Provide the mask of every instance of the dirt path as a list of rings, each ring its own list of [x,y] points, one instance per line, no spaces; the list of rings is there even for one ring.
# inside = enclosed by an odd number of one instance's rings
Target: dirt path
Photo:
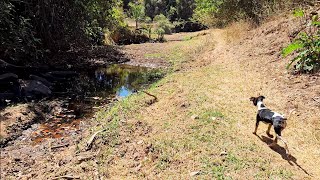
[[[216,178],[231,177],[235,179],[317,179],[320,175],[319,168],[314,164],[320,164],[319,153],[320,141],[319,122],[320,112],[319,105],[314,99],[320,96],[320,81],[319,74],[308,76],[292,76],[285,70],[286,62],[280,55],[281,48],[287,44],[289,40],[287,35],[294,26],[294,22],[290,20],[280,20],[269,22],[258,29],[248,32],[246,36],[232,43],[228,43],[228,30],[213,30],[203,37],[191,42],[192,46],[199,41],[205,44],[200,51],[195,53],[191,60],[184,64],[181,72],[174,73],[159,83],[152,93],[157,94],[159,101],[151,106],[142,108],[129,117],[126,123],[131,124],[141,123],[153,130],[146,133],[132,133],[129,142],[124,142],[121,147],[125,154],[122,158],[115,157],[115,162],[108,170],[108,174],[115,179],[130,177],[134,178],[143,177],[154,179],[160,178],[185,179],[195,174],[200,178]],[[268,145],[272,140],[265,135],[266,125],[260,125],[258,132],[259,138],[251,133],[254,127],[256,108],[249,101],[249,97],[259,95],[267,96],[266,102],[267,106],[279,112],[287,114],[292,109],[296,109],[296,114],[290,119],[288,127],[284,132],[284,137],[288,141],[292,156],[287,157],[282,144],[270,149]],[[215,44],[215,50],[206,50],[205,47],[210,44]],[[190,48],[183,46],[181,50]],[[123,137],[129,134],[123,133]]]
[[[126,46],[124,49],[136,59],[135,63],[163,66],[170,64],[173,72],[150,88],[148,92],[157,96],[158,101],[154,102],[150,96],[140,93],[121,101],[109,111],[102,111],[96,115],[96,127],[92,127],[91,134],[103,127],[108,131],[100,136],[91,151],[86,152],[92,157],[79,162],[74,155],[83,147],[83,142],[71,147],[70,151],[62,151],[59,156],[48,158],[25,172],[21,172],[21,177],[37,179],[50,178],[66,175],[75,177],[101,179],[107,178],[114,179],[241,179],[317,179],[320,175],[319,167],[320,158],[320,105],[317,101],[320,96],[320,74],[297,76],[291,75],[285,70],[286,62],[280,55],[281,48],[288,43],[288,34],[295,25],[294,20],[283,20],[271,21],[259,28],[245,32],[234,27],[224,30],[210,30],[198,33],[171,35],[167,43],[159,44],[146,44]],[[267,126],[261,123],[258,132],[259,137],[253,135],[256,109],[248,99],[259,94],[266,96],[266,105],[276,111],[286,114],[295,107],[296,113],[289,122],[283,136],[288,142],[292,156],[287,157],[282,143],[272,149],[268,145],[271,141],[265,133]],[[12,159],[12,163],[24,163],[19,160]],[[43,170],[36,171],[37,167],[41,169],[45,166]]]

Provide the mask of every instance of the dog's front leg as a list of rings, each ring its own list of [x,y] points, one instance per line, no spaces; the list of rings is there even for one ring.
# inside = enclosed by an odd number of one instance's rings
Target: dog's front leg
[[[255,129],[253,133],[253,134],[257,135],[256,132],[257,134],[257,130],[259,125],[260,119],[259,114],[257,114],[256,121]]]
[[[273,138],[273,135],[270,134],[270,129],[271,131],[272,124],[269,124],[268,128],[266,132],[267,135],[271,138]]]

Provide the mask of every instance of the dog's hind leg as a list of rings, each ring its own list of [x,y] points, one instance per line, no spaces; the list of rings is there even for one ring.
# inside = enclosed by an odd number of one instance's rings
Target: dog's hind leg
[[[268,128],[266,132],[267,135],[271,138],[273,138],[273,135],[270,134],[270,129],[271,131],[272,124],[269,124]]]
[[[257,114],[256,118],[256,122],[255,129],[253,133],[254,134],[256,135],[259,124],[260,120],[259,114]]]
[[[288,155],[290,155],[289,150],[287,144],[287,142],[281,137],[283,136],[277,135],[278,140],[279,139],[284,143],[287,154]]]
[[[276,134],[276,136],[274,140],[271,144],[269,144],[270,147],[276,145],[278,140],[278,137],[281,137],[281,129],[282,131],[281,127],[276,126],[275,128],[274,126],[274,130]]]

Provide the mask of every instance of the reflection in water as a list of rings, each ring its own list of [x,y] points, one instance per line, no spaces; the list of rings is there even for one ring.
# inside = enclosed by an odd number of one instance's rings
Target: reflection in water
[[[61,84],[55,88],[60,92],[65,92],[66,97],[63,98],[65,106],[60,113],[47,120],[44,124],[40,124],[39,128],[33,133],[32,137],[34,144],[36,144],[48,138],[58,138],[66,136],[78,131],[80,122],[86,118],[91,117],[95,111],[103,106],[112,102],[114,97],[115,96],[123,98],[129,96],[134,92],[160,78],[155,71],[155,73],[151,72],[146,68],[126,65],[113,65],[107,68],[102,68],[95,71],[87,72],[82,72],[80,76],[71,81]]]
[[[95,71],[96,85],[96,89],[94,94],[97,96],[105,96],[108,94],[114,94],[120,97],[127,97],[139,88],[145,84],[149,83],[149,79],[146,74],[147,74],[147,68],[139,67],[124,65],[114,65],[104,69],[99,69]]]
[[[124,86],[123,86],[118,90],[117,95],[119,97],[126,97],[132,94],[132,91],[126,87]]]

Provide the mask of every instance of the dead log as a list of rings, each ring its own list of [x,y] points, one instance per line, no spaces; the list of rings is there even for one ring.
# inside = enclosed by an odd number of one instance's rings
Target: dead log
[[[32,75],[32,73],[29,77],[30,79],[39,81],[45,85],[50,88],[51,87],[53,86],[53,83],[50,82],[46,79],[42,77],[36,76],[38,75]]]
[[[0,67],[3,68],[13,68],[17,69],[19,68],[23,68],[25,67],[19,66],[18,66],[8,63],[5,61],[1,59],[0,60]]]
[[[18,77],[19,76],[13,73],[4,73],[6,74],[1,74],[0,77],[0,84],[6,84],[10,82],[14,82],[17,81]]]

